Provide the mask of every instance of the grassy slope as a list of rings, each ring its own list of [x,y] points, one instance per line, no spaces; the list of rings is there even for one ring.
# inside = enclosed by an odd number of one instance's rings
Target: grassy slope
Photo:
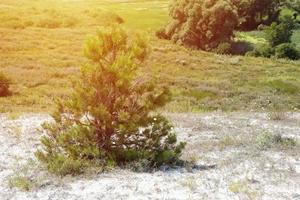
[[[289,109],[300,108],[300,96],[299,92],[300,84],[300,62],[295,62],[257,58],[222,56],[200,51],[192,51],[165,41],[155,39],[152,32],[167,21],[167,8],[168,2],[164,0],[158,1],[129,1],[79,0],[75,1],[45,0],[0,0],[0,69],[10,76],[14,82],[11,89],[16,93],[12,97],[0,98],[0,112],[21,112],[25,111],[38,112],[42,111],[49,112],[53,107],[53,99],[57,97],[67,97],[71,90],[70,79],[78,77],[80,65],[85,62],[82,52],[82,47],[88,35],[94,34],[97,27],[117,18],[112,12],[117,13],[124,18],[128,27],[150,32],[153,51],[149,64],[144,70],[147,73],[153,73],[161,81],[169,84],[172,88],[175,98],[174,102],[167,106],[167,111],[199,111],[209,109],[221,109],[226,110],[267,108],[274,104]]]

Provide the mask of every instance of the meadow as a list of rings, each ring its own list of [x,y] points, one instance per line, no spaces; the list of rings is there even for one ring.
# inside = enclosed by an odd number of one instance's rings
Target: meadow
[[[70,200],[85,199],[280,199],[298,199],[300,192],[299,178],[300,170],[299,154],[300,150],[300,61],[270,58],[260,58],[238,55],[223,55],[184,47],[156,37],[155,32],[168,22],[169,0],[0,0],[0,82],[2,72],[11,79],[10,95],[0,98],[0,199],[66,199]],[[133,66],[141,57],[137,48],[116,48],[118,41],[107,47],[109,54],[99,59],[99,51],[106,48],[89,48],[90,60],[83,55],[86,41],[100,29],[113,23],[117,23],[133,31],[141,32],[149,41],[152,52],[137,74],[146,78],[153,77],[159,85],[169,86],[174,99],[162,109],[163,116],[156,116],[152,109],[163,104],[168,95],[156,95],[150,86],[146,92],[138,87],[131,87],[134,83],[127,84],[128,77],[116,78],[121,69],[130,75],[134,73]],[[97,68],[99,76],[81,87],[74,104],[68,104],[53,116],[48,115],[55,109],[56,98],[69,99],[80,76],[81,66],[96,58],[110,70]],[[268,43],[263,31],[246,32],[235,32],[235,44],[254,46]],[[114,57],[119,50],[129,61],[123,70]],[[300,49],[300,27],[294,31],[292,40]],[[93,83],[97,86],[95,92],[87,92]],[[101,91],[104,85],[113,89]],[[143,51],[146,45],[138,43]],[[127,34],[120,34],[126,39]]]
[[[127,27],[131,29],[144,32],[145,37],[149,37],[152,48],[152,53],[142,73],[156,77],[161,84],[167,84],[171,89],[174,96],[173,102],[166,106],[165,111],[172,112],[197,112],[215,110],[231,111],[240,110],[267,110],[271,109],[300,110],[300,61],[293,61],[239,56],[219,55],[198,50],[191,50],[167,41],[160,40],[155,37],[155,31],[168,21],[168,0],[155,1],[137,0],[37,0],[0,0],[0,70],[9,76],[12,81],[11,89],[13,93],[10,97],[0,98],[0,112],[51,112],[54,107],[54,100],[59,97],[67,98],[72,91],[72,81],[76,80],[80,73],[80,66],[88,61],[83,56],[83,46],[89,36],[95,34],[99,27],[112,23],[123,23]],[[249,33],[237,33],[238,37],[253,43],[265,42],[262,34],[255,32]],[[300,46],[300,30],[294,32],[293,40]]]

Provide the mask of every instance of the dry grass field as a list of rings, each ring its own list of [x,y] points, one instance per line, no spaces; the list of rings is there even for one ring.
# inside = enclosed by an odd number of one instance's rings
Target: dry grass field
[[[166,83],[171,87],[174,94],[174,101],[165,108],[168,112],[194,112],[220,109],[224,111],[273,109],[296,110],[300,108],[300,65],[299,61],[276,60],[236,56],[226,56],[194,50],[189,50],[169,42],[156,39],[153,32],[166,23],[168,16],[168,0],[154,1],[131,0],[125,1],[85,0],[0,0],[0,70],[12,79],[11,89],[13,93],[10,97],[0,98],[0,112],[50,112],[53,108],[55,98],[62,97],[67,98],[71,91],[72,81],[78,77],[81,65],[86,62],[83,53],[84,44],[88,37],[96,32],[99,27],[108,24],[125,22],[124,26],[136,30],[145,32],[145,36],[149,36],[153,52],[147,64],[144,68],[144,73],[156,76],[161,83]],[[298,31],[293,37],[297,38]]]

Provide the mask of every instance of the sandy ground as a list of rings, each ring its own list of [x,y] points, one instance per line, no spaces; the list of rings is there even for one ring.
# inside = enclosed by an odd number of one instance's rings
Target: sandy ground
[[[259,150],[254,143],[256,137],[260,134],[267,132],[278,134],[288,137],[300,139],[300,113],[293,113],[279,121],[271,121],[266,113],[220,113],[216,112],[205,114],[169,114],[169,118],[173,121],[180,140],[184,140],[189,143],[182,158],[196,162],[199,167],[195,169],[182,168],[169,170],[161,170],[151,173],[140,173],[118,169],[102,174],[95,174],[91,176],[86,176],[58,178],[49,174],[40,167],[34,158],[33,153],[39,145],[39,139],[42,134],[38,129],[43,122],[51,119],[48,115],[28,114],[14,119],[0,114],[0,200],[12,199],[27,200],[54,200],[69,199],[73,200],[114,199],[224,199],[232,200],[251,199],[275,200],[279,199],[300,200],[300,149],[296,147],[292,149],[275,149]],[[13,177],[26,176],[34,186],[27,193],[11,186],[10,182]]]

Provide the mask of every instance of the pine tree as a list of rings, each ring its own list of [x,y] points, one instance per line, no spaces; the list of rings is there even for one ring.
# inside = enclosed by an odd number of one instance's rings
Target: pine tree
[[[155,167],[165,164],[176,164],[186,143],[177,143],[176,135],[172,131],[172,126],[165,117],[153,114],[157,108],[164,106],[170,99],[170,93],[168,89],[157,85],[150,81],[144,81],[138,75],[139,70],[149,53],[147,42],[141,34],[129,33],[121,27],[114,26],[98,31],[97,35],[88,41],[85,50],[85,55],[91,62],[82,67],[80,80],[75,88],[73,96],[67,101],[59,101],[57,110],[53,116],[55,122],[43,125],[47,133],[41,140],[43,148],[36,152],[37,159],[45,163],[50,171],[63,175],[81,172],[86,163],[96,162],[106,165],[112,162],[121,165],[132,162],[141,162],[146,160],[147,167]]]

